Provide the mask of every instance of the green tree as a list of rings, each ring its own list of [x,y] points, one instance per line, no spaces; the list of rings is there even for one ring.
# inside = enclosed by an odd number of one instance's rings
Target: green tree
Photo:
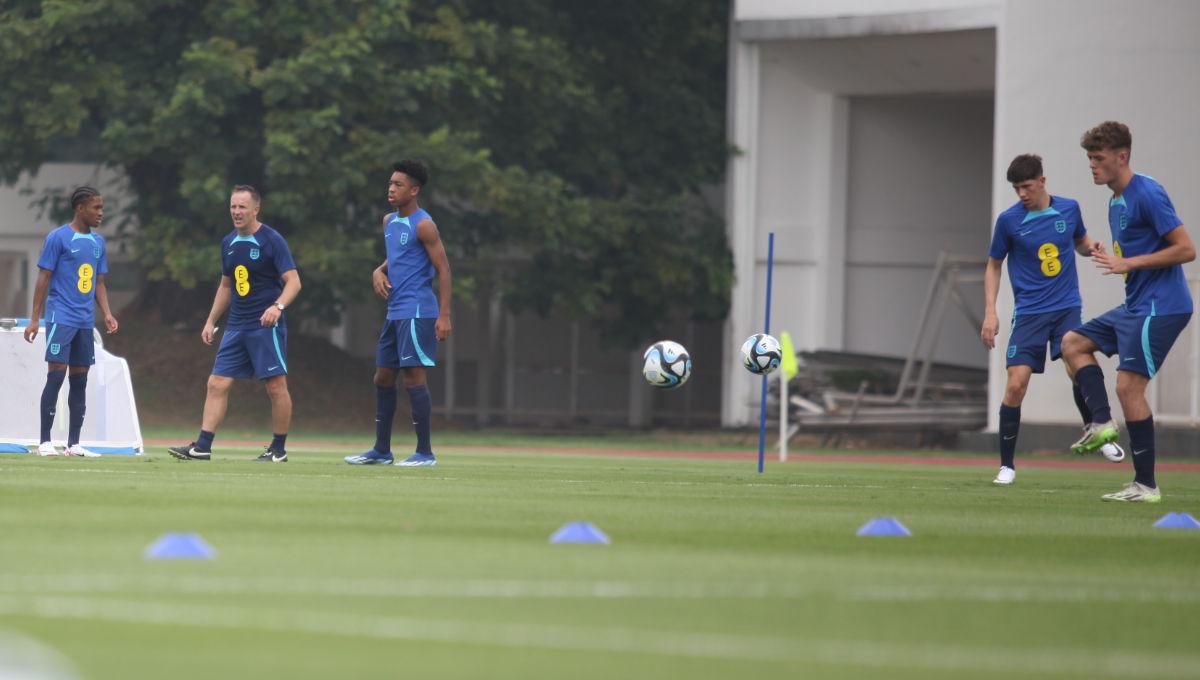
[[[672,0],[644,3],[621,0],[593,8],[564,0],[493,2],[458,0],[431,7],[406,0],[281,1],[259,0],[94,0],[87,2],[8,2],[0,13],[0,178],[12,182],[21,171],[38,169],[56,143],[95,134],[102,157],[123,169],[138,200],[131,209],[140,227],[136,256],[152,280],[210,292],[230,185],[254,183],[264,191],[264,218],[289,237],[306,284],[302,301],[311,313],[334,315],[343,301],[368,294],[367,272],[381,257],[378,231],[390,162],[402,157],[422,157],[432,166],[433,180],[425,200],[443,232],[464,284],[500,289],[510,307],[591,319],[600,331],[623,343],[657,333],[665,312],[702,319],[720,318],[726,312],[732,269],[721,220],[700,199],[700,189],[720,181],[726,153],[723,128],[727,3]]]

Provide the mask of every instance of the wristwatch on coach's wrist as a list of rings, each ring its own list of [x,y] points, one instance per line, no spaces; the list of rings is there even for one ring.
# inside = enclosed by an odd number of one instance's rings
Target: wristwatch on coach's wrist
[[[281,312],[284,311],[285,307],[282,303],[277,302],[273,304],[274,307]]]

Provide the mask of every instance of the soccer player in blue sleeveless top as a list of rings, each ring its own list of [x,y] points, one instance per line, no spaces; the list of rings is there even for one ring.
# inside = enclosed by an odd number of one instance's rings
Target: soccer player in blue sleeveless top
[[[103,197],[93,188],[84,186],[76,189],[69,198],[75,214],[72,221],[50,232],[46,238],[38,263],[39,274],[34,293],[32,315],[24,333],[25,340],[32,343],[37,336],[44,305],[47,328],[45,360],[48,364],[47,380],[41,398],[41,425],[38,454],[44,456],[59,455],[49,438],[60,390],[65,378],[69,381],[68,406],[70,410],[67,445],[61,455],[95,457],[100,455],[83,447],[79,443],[86,407],[86,386],[89,369],[95,362],[94,346],[95,306],[99,306],[103,314],[107,333],[115,333],[119,326],[109,307],[105,279],[108,269],[105,239],[94,231],[100,227],[103,216]]]
[[[1081,324],[1081,303],[1074,253],[1090,256],[1095,245],[1088,238],[1077,201],[1048,194],[1040,156],[1024,153],[1013,159],[1006,173],[1020,201],[1001,213],[997,220],[985,275],[985,316],[980,337],[989,350],[994,348],[999,325],[995,307],[1003,261],[1008,256],[1008,269],[1015,302],[1007,351],[1007,383],[1000,411],[1000,469],[993,482],[1000,485],[1012,484],[1015,479],[1015,449],[1020,423],[1020,410],[1032,373],[1044,372],[1047,347],[1052,361],[1061,357],[1061,342],[1066,333]],[[1092,420],[1076,385],[1075,396],[1085,426]],[[1105,455],[1118,461],[1124,454],[1115,443],[1107,443]]]
[[[1075,372],[1076,380],[1093,414],[1092,423],[1073,449],[1087,453],[1118,437],[1119,432],[1112,418],[1103,376],[1093,354],[1099,350],[1108,356],[1118,354],[1117,393],[1128,429],[1135,478],[1122,489],[1101,497],[1108,501],[1158,503],[1162,497],[1155,478],[1155,444],[1153,415],[1144,394],[1149,381],[1161,370],[1169,349],[1190,320],[1194,303],[1181,265],[1195,259],[1196,249],[1163,186],[1151,177],[1134,173],[1129,164],[1132,139],[1127,125],[1109,120],[1084,133],[1080,145],[1086,150],[1095,184],[1107,185],[1112,192],[1107,209],[1113,243],[1111,255],[1101,247],[1092,258],[1105,275],[1123,275],[1125,287],[1125,303],[1073,330],[1063,341],[1064,356]]]
[[[426,369],[433,366],[437,342],[448,338],[451,331],[451,271],[438,228],[428,213],[419,207],[417,199],[428,178],[426,166],[415,160],[404,160],[394,165],[388,188],[388,201],[396,209],[382,218],[387,259],[373,272],[373,284],[376,294],[388,301],[387,314],[379,340],[374,381],[377,399],[376,440],[373,448],[359,455],[345,457],[346,462],[354,465],[391,464],[406,466],[432,466],[437,464],[430,442],[431,397],[426,382]],[[391,447],[391,429],[397,402],[397,379],[400,372],[410,400],[412,418],[417,440],[415,452],[403,461],[395,462]],[[435,273],[438,280],[438,295],[434,296],[432,284]]]
[[[237,185],[231,190],[230,213],[234,228],[223,240],[221,246],[222,274],[212,307],[201,334],[202,341],[211,346],[217,329],[216,322],[228,310],[227,327],[221,339],[208,385],[200,433],[194,442],[167,450],[179,460],[210,460],[215,432],[226,414],[229,390],[236,378],[256,378],[263,382],[271,402],[273,439],[256,461],[287,462],[286,439],[291,420],[292,404],[287,384],[287,329],[283,312],[295,299],[301,288],[300,278],[286,241],[280,233],[258,220],[261,201],[258,191],[250,185]]]

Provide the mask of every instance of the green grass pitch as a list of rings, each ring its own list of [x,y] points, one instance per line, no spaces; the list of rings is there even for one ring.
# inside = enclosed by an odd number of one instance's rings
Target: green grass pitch
[[[92,460],[0,456],[0,640],[33,640],[61,654],[87,680],[143,678],[763,678],[994,678],[1199,677],[1200,669],[1200,532],[1150,528],[1168,510],[1200,514],[1200,472],[1162,472],[1163,504],[1127,507],[1098,501],[1130,477],[1127,464],[1103,470],[1021,468],[1015,487],[994,488],[991,467],[826,463],[774,463],[759,477],[752,462],[481,451],[443,447],[436,468],[350,467],[339,459],[353,449],[304,449],[298,440],[286,466],[248,462],[258,451],[221,449],[209,464],[175,462],[154,446],[147,457]],[[219,553],[213,561],[146,561],[142,552],[160,533],[199,532]],[[613,539],[610,546],[548,545],[549,534],[572,519],[594,522]],[[857,538],[854,531],[872,516],[895,515],[913,531],[913,538]]]

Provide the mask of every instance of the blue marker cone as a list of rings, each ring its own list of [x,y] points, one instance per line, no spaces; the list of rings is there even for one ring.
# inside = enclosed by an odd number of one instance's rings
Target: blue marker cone
[[[858,536],[892,536],[911,537],[911,532],[901,523],[896,519],[892,517],[878,517],[870,520],[859,529],[856,534]]]
[[[610,544],[609,537],[590,522],[571,522],[564,525],[549,538],[551,544]]]
[[[145,549],[144,559],[214,559],[217,552],[196,533],[166,533]]]
[[[1159,528],[1190,529],[1200,529],[1200,521],[1188,513],[1184,512],[1170,512],[1165,515],[1156,522],[1152,527]]]

